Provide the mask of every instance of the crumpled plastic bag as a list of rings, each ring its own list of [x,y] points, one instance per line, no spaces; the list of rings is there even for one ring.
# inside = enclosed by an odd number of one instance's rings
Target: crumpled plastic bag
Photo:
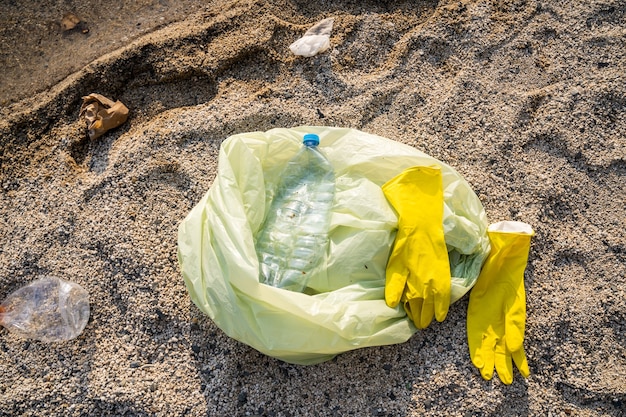
[[[292,43],[289,47],[292,53],[299,56],[310,57],[314,56],[327,50],[330,46],[330,36],[335,18],[326,18],[316,24],[308,30],[305,33],[301,38]]]
[[[457,301],[472,287],[490,250],[485,212],[479,200],[466,181],[451,167],[409,146],[358,130],[326,127],[300,127],[234,135],[224,141],[220,149],[218,173],[210,189],[179,226],[178,257],[183,277],[193,302],[229,336],[249,345],[263,353],[291,363],[310,364],[322,362],[351,349],[406,342],[416,330],[401,306],[389,308],[384,301],[385,270],[397,227],[397,217],[385,198],[380,186],[409,166],[437,164],[441,166],[444,191],[444,232],[451,265],[452,279],[451,302]],[[307,132],[320,135],[320,148],[333,165],[336,176],[336,194],[331,220],[328,266],[322,272],[310,278],[308,293],[297,293],[259,283],[259,267],[254,240],[268,210],[279,175],[286,164],[302,145],[302,138]]]

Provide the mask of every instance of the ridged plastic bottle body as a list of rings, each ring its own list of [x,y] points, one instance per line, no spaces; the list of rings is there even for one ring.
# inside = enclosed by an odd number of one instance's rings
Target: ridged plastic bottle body
[[[282,175],[265,221],[258,235],[256,246],[260,264],[261,282],[277,287],[300,292],[304,290],[311,274],[324,265],[329,241],[328,237],[331,213],[335,190],[335,178],[333,169],[329,162],[316,146],[305,145],[289,163]]]
[[[0,323],[13,333],[23,338],[40,340],[44,342],[59,342],[72,339],[80,335],[88,322],[90,310],[87,292],[77,284],[54,277],[45,277],[32,282],[10,294],[0,305]]]

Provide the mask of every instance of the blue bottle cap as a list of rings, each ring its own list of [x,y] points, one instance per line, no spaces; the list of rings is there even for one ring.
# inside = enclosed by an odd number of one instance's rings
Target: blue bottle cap
[[[319,145],[320,140],[318,135],[317,134],[309,133],[310,134],[305,134],[303,140],[303,144],[306,146],[315,146]]]

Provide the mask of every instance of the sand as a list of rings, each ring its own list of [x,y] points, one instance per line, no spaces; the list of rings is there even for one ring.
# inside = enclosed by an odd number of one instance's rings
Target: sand
[[[26,6],[3,1],[0,8],[3,23],[0,92],[0,239],[0,299],[40,275],[54,275],[80,283],[91,293],[91,318],[83,334],[73,341],[52,345],[19,339],[5,330],[0,330],[0,416],[617,416],[626,414],[626,98],[626,8],[621,0],[595,2],[511,0],[418,1],[414,2],[255,0],[213,2],[181,1],[96,2],[48,1]],[[407,343],[352,351],[320,365],[296,367],[266,356],[228,337],[191,303],[178,268],[176,256],[177,226],[213,183],[221,141],[235,133],[301,125],[348,126],[409,144],[455,167],[479,195],[490,221],[521,220],[536,229],[525,278],[528,314],[525,345],[532,374],[526,380],[516,373],[513,385],[483,380],[470,361],[466,339],[467,296],[452,306],[447,319],[415,334]],[[94,92],[125,102],[131,112],[128,122],[93,142],[87,139],[85,124],[78,117],[82,96]],[[326,16],[335,18],[330,50],[313,58],[295,58],[287,47],[309,27]],[[90,33],[60,31],[60,18],[71,10],[87,22]]]

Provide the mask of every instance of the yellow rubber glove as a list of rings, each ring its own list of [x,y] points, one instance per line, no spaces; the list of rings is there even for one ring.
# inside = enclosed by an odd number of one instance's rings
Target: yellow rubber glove
[[[523,377],[527,377],[530,373],[523,346],[526,314],[526,304],[524,282],[524,273],[528,259],[531,237],[535,234],[530,225],[521,222],[503,221],[489,226],[488,233],[491,243],[491,252],[484,265],[470,296],[467,317],[468,344],[472,361],[480,371],[483,378],[489,380],[493,377],[494,365],[501,381],[505,384],[511,384],[513,380],[512,359]]]
[[[443,232],[443,201],[442,178],[440,168],[436,166],[417,166],[406,170],[383,185],[382,189],[387,199],[398,214],[398,229],[392,253],[389,259],[386,272],[385,301],[391,307],[396,307],[401,300],[406,312],[417,328],[424,329],[429,325],[434,317],[440,322],[444,320],[449,309],[451,279],[448,255]]]

